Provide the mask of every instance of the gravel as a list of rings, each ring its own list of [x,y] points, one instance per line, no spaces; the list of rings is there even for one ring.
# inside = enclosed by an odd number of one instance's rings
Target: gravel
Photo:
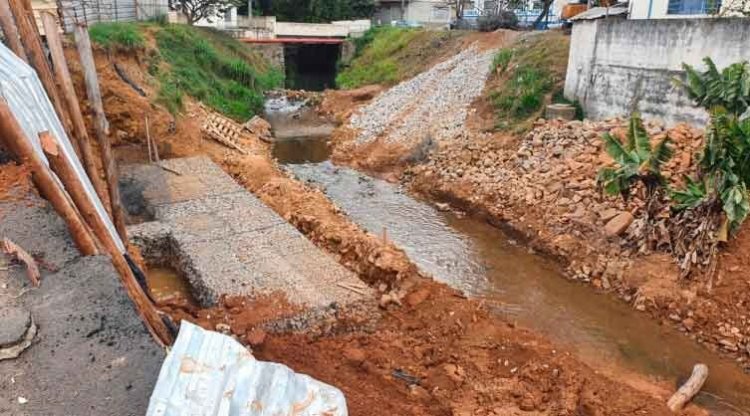
[[[409,80],[403,82],[385,92],[372,102],[355,113],[350,120],[350,126],[358,130],[357,144],[365,144],[382,136],[389,143],[411,144],[421,141],[428,136],[437,141],[454,138],[463,131],[470,103],[481,94],[490,70],[490,65],[495,51],[480,52],[476,47],[471,47],[464,51]]]

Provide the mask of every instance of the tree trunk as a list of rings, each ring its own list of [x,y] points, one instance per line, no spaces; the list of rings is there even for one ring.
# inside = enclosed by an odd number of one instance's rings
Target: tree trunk
[[[15,54],[28,63],[28,59],[22,46],[18,30],[14,19],[10,9],[8,1],[0,1],[0,25],[10,48]]]
[[[3,140],[10,149],[15,152],[16,157],[31,168],[34,181],[41,195],[48,200],[57,213],[65,222],[70,232],[71,237],[82,255],[86,256],[99,254],[90,231],[69,199],[64,189],[54,177],[49,168],[33,148],[30,139],[26,137],[6,101],[0,97],[0,130]]]
[[[63,97],[68,106],[75,135],[82,161],[91,182],[97,194],[107,209],[106,201],[109,199],[104,181],[102,180],[96,167],[95,158],[75,90],[64,54],[62,42],[60,38],[54,16],[46,12],[42,12],[42,19],[47,37],[48,45],[51,53],[56,79],[61,88]],[[111,215],[110,209],[106,210]]]
[[[38,31],[35,20],[29,16],[30,10],[26,9],[23,0],[1,0],[9,2],[10,9],[14,15],[20,38],[26,52],[30,64],[36,71],[63,126],[69,134],[71,130],[68,115],[65,107],[59,96],[53,75],[45,56],[44,51]]]
[[[545,19],[549,12],[549,10],[553,2],[553,0],[545,0],[542,12],[541,13],[538,17],[533,24],[532,28],[536,29],[538,25]]]
[[[114,159],[108,134],[109,127],[103,107],[92,49],[87,28],[82,25],[76,25],[74,35],[82,66],[88,99],[90,104],[94,111],[94,126],[100,150],[107,185],[109,193],[112,216],[114,224],[124,244],[128,241],[123,212],[120,199],[117,167]]]
[[[77,176],[73,167],[66,158],[61,156],[58,151],[59,145],[55,138],[47,132],[40,133],[40,138],[48,144],[45,148],[51,165],[67,189],[82,215],[109,255],[131,300],[135,305],[137,311],[152,335],[163,345],[169,345],[172,341],[171,334],[137,281],[124,256],[118,249],[116,243],[102,217],[98,215],[95,206]]]

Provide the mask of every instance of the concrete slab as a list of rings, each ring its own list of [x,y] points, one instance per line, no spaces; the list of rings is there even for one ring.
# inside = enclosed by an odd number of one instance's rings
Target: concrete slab
[[[232,296],[241,295],[256,297],[281,292],[290,303],[308,311],[331,309],[373,301],[368,288],[358,293],[342,286],[366,287],[356,275],[339,264],[335,259],[319,249],[297,230],[257,198],[239,185],[208,158],[196,157],[163,161],[165,165],[182,174],[176,175],[153,165],[123,166],[121,174],[121,187],[129,199],[125,206],[134,207],[133,215],[149,218],[151,221],[129,227],[131,239],[140,246],[147,260],[171,257],[170,263],[188,279],[200,303],[205,306],[215,305],[222,295]]]
[[[119,277],[107,257],[80,257],[71,240],[64,224],[45,202],[34,195],[20,202],[0,202],[0,235],[11,239],[40,260],[41,284],[39,288],[31,288],[22,266],[9,265],[9,270],[0,270],[0,302],[3,306],[22,308],[29,311],[38,330],[32,345],[17,358],[0,361],[0,415],[144,415],[164,356],[163,350],[155,344],[138,317],[120,282]],[[0,265],[8,260],[0,254]]]

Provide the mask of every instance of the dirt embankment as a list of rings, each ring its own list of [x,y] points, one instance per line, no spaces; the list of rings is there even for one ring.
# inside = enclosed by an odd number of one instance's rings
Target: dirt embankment
[[[357,109],[348,108],[339,118],[354,114],[333,134],[334,155],[337,161],[402,183],[434,200],[452,203],[456,209],[484,216],[499,226],[522,236],[534,248],[560,260],[569,278],[592,286],[599,291],[612,293],[666,325],[670,325],[709,348],[729,355],[744,367],[750,366],[750,324],[745,311],[750,301],[749,284],[743,273],[749,266],[742,255],[748,251],[747,232],[743,230],[721,251],[718,270],[713,276],[706,275],[701,264],[694,265],[689,277],[681,277],[680,259],[670,254],[685,241],[672,240],[666,205],[659,214],[655,231],[645,233],[644,201],[636,197],[628,201],[605,195],[597,188],[596,177],[600,168],[612,162],[604,150],[600,136],[607,131],[623,137],[624,120],[562,122],[548,121],[530,122],[531,130],[523,135],[486,130],[497,120],[488,90],[497,90],[507,79],[493,76],[482,95],[469,106],[466,129],[444,136],[430,135],[431,140],[416,140],[442,121],[433,112],[387,111],[396,87]],[[702,146],[703,132],[683,125],[667,130],[658,124],[646,122],[653,142],[669,136],[675,146],[675,155],[664,169],[672,185],[679,184],[684,174],[695,171],[695,156]],[[423,129],[413,129],[408,142],[397,131],[417,116]],[[363,124],[361,112],[374,110],[376,115],[368,114]],[[540,51],[526,50],[525,56],[540,55]],[[337,94],[329,94],[326,99],[336,101]],[[408,94],[402,94],[401,100],[409,100]]]
[[[352,224],[321,192],[287,177],[270,157],[268,145],[249,135],[241,143],[251,154],[243,156],[201,136],[199,128],[207,110],[190,103],[184,116],[175,118],[151,103],[152,93],[140,60],[133,56],[115,56],[116,60],[148,94],[144,98],[119,78],[105,53],[96,54],[105,103],[121,163],[146,161],[143,120],[147,114],[152,122],[151,133],[158,143],[162,157],[181,157],[205,153],[262,200],[379,291],[384,308],[375,314],[375,327],[310,333],[266,334],[253,327],[259,317],[241,300],[229,300],[220,308],[193,312],[200,322],[214,330],[218,324],[229,324],[229,332],[242,332],[231,325],[245,325],[242,340],[251,345],[259,358],[277,361],[343,389],[352,415],[412,414],[419,415],[504,415],[534,412],[545,414],[668,414],[664,404],[667,391],[659,387],[645,393],[621,382],[605,378],[563,351],[556,350],[541,338],[502,322],[487,312],[480,302],[467,299],[446,286],[421,277],[414,266],[401,250]],[[698,408],[690,407],[687,414],[703,414]]]

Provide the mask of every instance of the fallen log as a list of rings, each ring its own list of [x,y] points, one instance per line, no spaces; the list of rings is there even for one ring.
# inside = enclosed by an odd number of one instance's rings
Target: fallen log
[[[696,364],[689,379],[671,396],[667,403],[667,406],[671,411],[676,413],[681,411],[687,403],[691,401],[694,396],[698,393],[704,384],[709,374],[708,367],[704,364]]]
[[[5,100],[0,97],[0,134],[9,149],[15,152],[18,159],[28,164],[32,171],[33,178],[41,195],[49,201],[58,214],[62,217],[69,229],[74,242],[82,254],[86,256],[98,254],[98,250],[89,229],[85,225],[79,213],[75,208],[65,191],[53,175],[49,167],[45,164],[40,156],[35,152],[29,139],[25,135]]]

